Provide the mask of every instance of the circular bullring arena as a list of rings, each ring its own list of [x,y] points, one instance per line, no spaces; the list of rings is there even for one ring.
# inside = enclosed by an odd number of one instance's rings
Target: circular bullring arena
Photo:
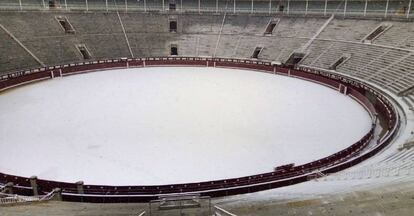
[[[103,71],[67,77],[47,82],[40,82],[7,92],[0,98],[1,102],[11,106],[3,107],[2,130],[7,135],[1,143],[13,143],[14,148],[9,151],[10,157],[2,157],[1,164],[11,163],[14,167],[5,167],[7,173],[24,176],[36,175],[46,179],[75,182],[81,179],[88,184],[123,185],[153,185],[207,181],[245,176],[272,171],[274,167],[290,163],[304,164],[338,152],[359,140],[371,130],[372,122],[370,115],[358,102],[334,89],[301,80],[266,73],[211,67],[146,67]],[[24,160],[38,161],[36,166],[27,166]],[[25,130],[24,136],[20,133],[23,126]],[[47,156],[39,157],[40,153]]]
[[[352,215],[410,215],[414,167],[414,112],[414,43],[411,2],[383,1],[374,2],[334,1],[221,1],[217,0],[185,1],[100,1],[96,0],[38,1],[0,2],[0,41],[0,107],[0,215],[45,214],[70,214],[83,205],[82,214],[115,215],[129,214],[146,215]]]
[[[373,89],[360,83],[353,83],[345,78],[273,65],[267,62],[233,59],[164,57],[166,58],[123,59],[93,62],[45,68],[26,72],[16,78],[4,80],[2,89],[52,78],[49,86],[44,87],[44,82],[28,85],[21,89],[7,92],[3,97],[5,101],[13,101],[1,121],[15,126],[1,129],[10,136],[4,139],[4,143],[15,143],[15,151],[9,155],[20,155],[8,158],[4,157],[4,161],[16,164],[15,168],[6,168],[17,174],[23,175],[34,170],[47,177],[68,182],[35,179],[43,194],[58,188],[63,190],[62,199],[70,201],[110,202],[149,201],[168,194],[195,193],[211,197],[240,194],[280,187],[302,182],[326,173],[333,173],[357,164],[374,155],[389,144],[398,127],[398,117],[389,101]],[[3,174],[4,181],[20,181],[19,186],[31,186],[33,179]],[[31,132],[25,133],[23,140],[19,128],[32,122]],[[380,128],[377,143],[371,146],[377,124]],[[26,159],[38,161],[38,165],[34,168],[21,161]],[[93,184],[76,183],[75,177],[86,179]],[[117,70],[77,75],[83,73],[111,69]],[[253,70],[257,73],[238,70],[233,68]],[[274,164],[279,165],[271,172],[267,172]],[[27,106],[27,101],[32,101],[33,106]],[[47,156],[39,159],[40,152]],[[168,67],[177,65],[194,67]],[[213,157],[221,164],[212,162]],[[30,143],[41,143],[34,146]]]

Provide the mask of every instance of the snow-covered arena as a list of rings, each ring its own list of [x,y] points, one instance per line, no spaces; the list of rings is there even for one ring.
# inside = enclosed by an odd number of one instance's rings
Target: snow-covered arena
[[[414,207],[414,0],[360,0],[127,0],[0,0],[0,216],[89,215],[123,216],[127,215],[150,216],[245,216],[304,215],[413,216]]]
[[[356,142],[370,130],[372,122],[368,112],[356,101],[328,87],[304,80],[283,76],[237,69],[187,67],[153,67],[147,68],[111,70],[59,78],[22,87],[5,92],[0,98],[1,109],[0,118],[1,123],[0,148],[14,145],[4,157],[0,158],[0,169],[10,174],[25,176],[35,175],[40,178],[71,182],[82,180],[87,184],[126,185],[150,185],[195,182],[239,177],[272,171],[274,167],[290,163],[303,164],[328,156],[343,149]],[[35,167],[27,161],[36,161]]]

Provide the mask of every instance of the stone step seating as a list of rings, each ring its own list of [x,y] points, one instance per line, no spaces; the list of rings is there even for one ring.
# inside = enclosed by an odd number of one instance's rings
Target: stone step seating
[[[399,47],[409,49],[414,49],[414,23],[412,22],[392,22],[392,27],[385,32],[379,37],[374,41],[374,43],[397,47]]]

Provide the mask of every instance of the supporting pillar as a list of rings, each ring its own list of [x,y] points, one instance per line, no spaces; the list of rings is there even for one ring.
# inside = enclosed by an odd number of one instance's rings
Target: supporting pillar
[[[347,4],[347,0],[345,0],[344,7],[344,11],[343,16],[345,17],[346,16]]]
[[[11,194],[13,194],[13,190],[14,184],[13,182],[9,182],[5,185],[4,192],[4,193]]]
[[[78,194],[84,194],[84,182],[82,181],[78,181],[77,183],[76,181],[77,189]]]
[[[58,201],[62,201],[62,190],[59,188],[55,188],[53,191],[53,192],[52,200]]]
[[[44,9],[46,8],[45,0],[42,0],[42,4]]]
[[[216,0],[216,13],[218,13],[218,0]]]
[[[251,0],[251,12],[253,15],[254,11],[254,0]]]
[[[389,0],[386,1],[386,6],[385,10],[384,17],[388,17],[387,16],[389,5]]]
[[[325,17],[327,13],[327,0],[325,0],[324,14]]]
[[[34,196],[38,196],[39,194],[38,190],[37,179],[38,179],[37,176],[31,176],[30,179],[30,184],[32,188],[33,192],[33,194]],[[53,74],[53,71],[52,72]]]
[[[201,13],[201,0],[198,0],[198,13]]]
[[[65,9],[68,10],[67,1],[67,0],[64,1],[65,7]]]
[[[180,11],[182,14],[183,10],[183,2],[184,1],[180,0]]]
[[[234,0],[233,8],[233,12],[235,15],[236,11],[236,0]]]
[[[288,0],[287,9],[287,14],[289,14],[290,10],[290,0]]]
[[[364,14],[365,17],[366,15],[367,9],[368,1],[369,0],[365,0]]]
[[[343,95],[348,95],[348,87],[345,85],[340,84],[340,93],[345,94]]]
[[[146,12],[147,11],[146,0],[144,0],[144,12]]]
[[[412,2],[412,0],[410,0],[409,3],[408,7],[407,12],[406,18],[408,19],[410,15],[411,8]]]
[[[162,0],[162,11],[165,11],[164,0]]]
[[[271,14],[271,10],[272,4],[271,0],[269,0],[269,14]]]
[[[128,10],[128,6],[126,5],[128,5],[127,0],[125,0],[125,12],[129,11]]]
[[[22,9],[22,2],[23,1],[19,0],[19,7],[21,11]]]
[[[108,0],[105,0],[106,11],[108,12]]]
[[[89,11],[88,0],[85,0],[86,7],[86,11]]]
[[[309,3],[309,0],[306,0],[305,14],[306,15],[307,15]]]

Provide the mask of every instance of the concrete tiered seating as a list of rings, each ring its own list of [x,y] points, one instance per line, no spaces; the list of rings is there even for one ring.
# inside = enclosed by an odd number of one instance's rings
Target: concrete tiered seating
[[[61,14],[51,13],[27,12],[22,13],[16,12],[4,12],[0,14],[0,18],[1,24],[14,34],[17,38],[22,39],[37,37],[65,36],[65,34],[55,17]]]
[[[283,37],[295,37],[299,38],[304,37],[309,38],[313,36],[323,25],[326,21],[328,19],[324,18],[296,18],[292,17],[294,18],[282,18],[280,22],[274,31],[273,35]],[[264,32],[264,27],[263,30]]]
[[[367,45],[361,45],[360,48],[361,52],[360,53],[361,55],[356,56],[342,66],[338,71],[343,71],[368,80],[374,77],[379,74],[387,73],[388,70],[392,70],[391,65],[403,57],[408,53],[404,51],[388,49],[379,47],[375,47]]]
[[[307,50],[308,54],[300,64],[327,69],[338,59],[344,54],[349,54],[351,57],[345,62],[337,67],[337,71],[351,75],[372,82],[392,91],[393,93],[397,94],[401,91],[411,86],[414,81],[414,75],[411,70],[414,68],[414,56],[410,51],[366,44],[341,41],[325,40],[316,39]]]
[[[400,180],[405,181],[414,179],[414,149],[404,149],[403,150],[394,152],[381,160],[375,163],[368,165],[357,167],[351,171],[346,171],[339,173],[331,175],[325,178],[322,178],[321,181],[338,181],[364,179],[370,179],[371,183],[383,182],[387,180],[387,178],[394,178]]]
[[[160,14],[155,14],[133,13],[121,13],[120,15],[125,28],[125,30],[128,34],[135,33],[169,33],[169,19],[168,15]],[[117,30],[122,34],[122,29],[120,23],[116,14],[115,13],[114,21],[114,25]],[[180,31],[182,26],[180,25],[178,31]],[[180,19],[176,20],[179,22]]]
[[[308,54],[301,64],[313,66],[315,67],[329,69],[330,66],[345,53],[351,54],[352,49],[348,43],[335,42],[320,40],[315,40],[311,45],[307,51]]]
[[[271,42],[266,48],[263,52],[262,56],[264,57],[262,58],[267,58],[272,59],[279,62],[285,62],[289,57],[292,52],[300,49],[308,40],[309,39],[299,38],[279,38],[275,37]]]
[[[75,37],[71,34],[65,34],[63,29],[55,18],[56,16],[60,16],[60,14],[50,13],[42,14],[40,17],[38,12],[12,13],[7,12],[0,14],[1,20],[7,20],[7,22],[2,22],[5,28],[7,29],[38,58],[47,65],[52,65],[79,61],[80,57],[74,45],[76,41]]]
[[[198,41],[196,49],[197,49],[198,56],[213,56],[217,39],[217,35],[198,35]],[[185,55],[185,53],[182,53],[182,55]]]
[[[229,14],[230,15],[227,15],[223,26],[222,33],[223,34],[239,34],[241,33],[246,34],[250,33],[252,34],[259,33],[258,31],[248,32],[245,31],[246,26],[247,26],[250,19],[250,17],[248,16],[233,15]],[[258,26],[266,25],[267,23],[266,24],[260,23]],[[269,20],[271,19],[269,16]]]
[[[264,48],[257,58],[275,61],[284,62],[294,50],[298,50],[314,36],[327,20],[327,18],[307,18],[295,17],[227,15],[223,22],[224,14],[197,14],[119,13],[134,57],[166,56],[170,55],[170,46],[174,44],[178,45],[178,54],[182,56],[206,56],[250,58],[256,46]],[[370,81],[390,90],[396,94],[411,86],[414,76],[411,70],[414,66],[414,57],[409,51],[385,46],[375,46],[380,44],[410,48],[413,28],[413,23],[392,22],[393,26],[374,41],[374,45],[359,43],[363,38],[378,25],[381,21],[371,20],[333,19],[304,52],[308,53],[300,64],[327,69],[344,54],[350,55],[349,59],[337,67],[337,71]],[[21,13],[11,12],[0,13],[0,20],[4,26],[36,56],[47,65],[84,61],[76,48],[76,44],[85,44],[92,56],[92,60],[131,56],[117,13],[93,12],[88,13],[57,11],[48,13],[30,12]],[[0,70],[6,72],[38,65],[28,53],[11,41],[9,45],[16,47],[12,52],[21,53],[9,58],[19,60],[15,62],[4,60]],[[66,16],[75,30],[75,34],[66,34],[57,21],[55,16]],[[280,20],[271,35],[263,35],[269,20]],[[169,20],[176,20],[178,28],[176,33],[169,32]],[[91,0],[91,4],[101,4]],[[154,1],[146,3],[159,4]],[[76,0],[69,3],[75,4]],[[8,40],[12,39],[3,35]]]
[[[118,18],[116,13],[65,13],[64,15],[66,16],[75,29],[76,33],[81,34],[107,34],[122,33],[122,29]]]
[[[360,78],[371,81],[396,93],[410,86],[413,81],[411,69],[414,67],[413,58],[408,51],[379,48],[377,46],[376,58],[368,58],[361,56],[352,59],[341,67],[340,67],[339,71],[344,72],[348,72],[353,75]],[[372,46],[370,50],[373,52]]]
[[[265,16],[267,17],[259,16],[249,16],[249,18],[246,22],[244,28],[241,32],[243,34],[262,35],[263,35],[264,32],[267,26],[267,25],[272,18],[271,16]]]
[[[325,29],[321,33],[317,38],[337,40],[352,41],[359,42],[376,27],[381,23],[375,20],[369,20],[347,19],[333,19]]]
[[[77,14],[69,14],[68,16],[69,20],[74,27],[76,31],[76,36],[86,45],[88,49],[91,53],[92,57],[99,59],[103,59],[108,58],[108,53],[112,53],[111,55],[119,57],[126,57],[130,56],[123,32],[118,17],[116,13],[99,13],[81,14],[75,13]]]
[[[312,44],[309,46],[307,50],[305,50],[306,54],[305,58],[301,60],[301,64],[309,66],[318,67],[320,67],[320,65],[315,65],[316,61],[318,61],[320,57],[330,50],[334,43],[335,42],[330,41],[320,40],[314,40]],[[326,68],[329,68],[330,63],[328,63],[327,65],[326,63]]]
[[[379,37],[374,41],[374,43],[379,44],[410,49],[414,50],[414,23],[410,22],[392,22],[392,27],[385,32]]]
[[[90,35],[82,36],[82,41],[84,41],[88,48],[94,58],[99,59],[107,59],[117,57],[131,57],[128,48],[124,35],[122,34],[113,34],[93,36]],[[111,56],[108,56],[108,53],[111,53]]]
[[[178,20],[178,26],[181,26],[182,30],[182,33],[198,33],[202,34],[209,33],[219,33],[221,26],[222,21],[223,19],[223,15],[186,15],[184,19],[184,17]]]
[[[20,41],[40,59],[47,65],[58,65],[64,63],[77,62],[82,61],[81,55],[74,44],[79,43],[78,39],[71,36],[66,37],[58,37],[36,38],[29,38]]]
[[[28,69],[34,67],[38,67],[41,65],[38,63],[16,42],[6,33],[0,29],[0,54],[1,52],[0,59],[0,65],[2,71],[14,71],[24,69]]]
[[[414,57],[411,52],[410,54],[405,55],[402,59],[403,60],[398,60],[396,61],[397,63],[391,67],[387,68],[386,72],[382,74],[377,74],[376,77],[384,76],[387,77],[391,77],[390,82],[385,85],[386,88],[390,88],[392,91],[397,92],[397,93],[410,87],[413,86],[414,82],[414,73],[412,72],[414,65]]]

